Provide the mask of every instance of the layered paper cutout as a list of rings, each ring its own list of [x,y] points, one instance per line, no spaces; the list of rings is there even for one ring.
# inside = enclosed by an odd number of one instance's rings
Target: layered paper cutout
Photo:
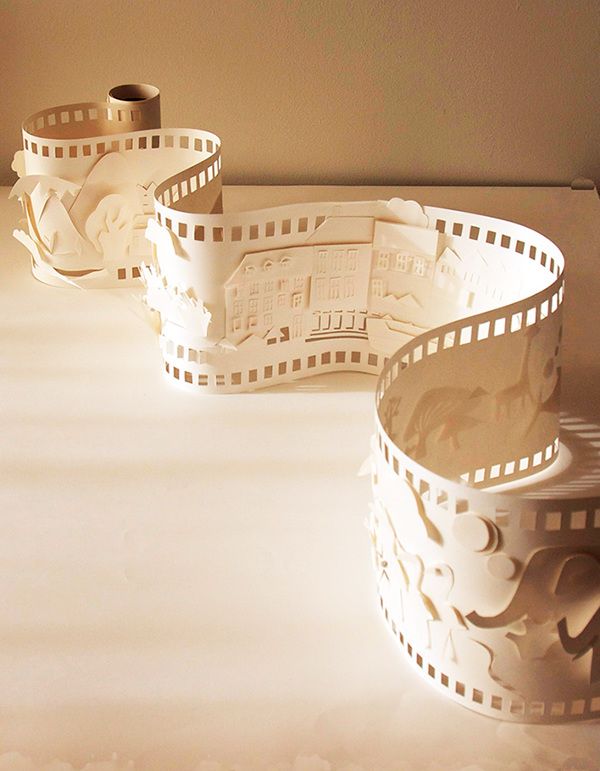
[[[193,205],[208,206],[208,211],[218,210],[220,203],[220,181],[212,178],[220,141],[210,132],[194,130],[160,130],[160,95],[156,87],[140,84],[113,87],[106,101],[75,104],[39,111],[23,123],[23,150],[16,154],[13,167],[20,177],[12,192],[22,203],[28,229],[15,231],[16,236],[30,251],[34,275],[43,282],[56,285],[71,283],[90,288],[139,284],[140,264],[151,259],[151,247],[144,235],[148,219],[154,212],[153,200],[157,184],[192,164],[205,174],[210,168],[211,177],[202,190],[190,191]]]
[[[564,258],[556,246],[540,234],[514,223],[400,200],[300,204],[239,213],[222,213],[220,141],[210,132],[160,128],[159,92],[148,85],[113,88],[108,102],[72,105],[39,112],[24,123],[24,149],[14,161],[21,178],[12,192],[22,201],[28,229],[15,234],[31,253],[34,275],[48,283],[103,287],[143,281],[147,306],[157,315],[165,372],[182,386],[200,392],[242,392],[337,369],[380,373],[376,391],[376,432],[371,459],[374,501],[369,520],[381,606],[394,634],[424,676],[446,694],[477,711],[507,720],[549,722],[600,717],[600,505],[597,499],[519,497],[485,488],[524,479],[558,464]]]

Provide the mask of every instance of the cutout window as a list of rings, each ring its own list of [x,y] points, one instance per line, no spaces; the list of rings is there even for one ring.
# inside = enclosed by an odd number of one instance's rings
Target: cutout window
[[[415,257],[413,264],[413,273],[418,276],[422,277],[426,275],[426,260],[421,257]]]
[[[379,252],[377,260],[377,268],[381,270],[385,270],[389,269],[389,264],[390,256],[388,252]]]
[[[327,250],[319,250],[318,255],[317,272],[322,274],[327,272]]]
[[[397,253],[395,259],[395,269],[402,272],[406,272],[408,268],[408,264],[409,256],[405,253]]]
[[[374,278],[371,282],[371,288],[373,296],[381,298],[383,297],[385,292],[384,283],[382,279]]]

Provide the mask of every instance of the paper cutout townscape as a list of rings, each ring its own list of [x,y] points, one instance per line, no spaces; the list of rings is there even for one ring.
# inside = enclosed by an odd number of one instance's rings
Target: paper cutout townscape
[[[555,722],[600,717],[600,500],[494,490],[494,486],[521,483],[560,465],[559,417],[564,259],[559,249],[543,235],[514,223],[400,200],[298,204],[238,213],[222,212],[220,140],[206,130],[160,129],[160,99],[154,86],[133,85],[114,88],[105,102],[61,106],[34,114],[23,125],[24,146],[12,165],[20,177],[12,192],[22,203],[26,225],[14,234],[30,253],[35,277],[49,284],[85,287],[143,286],[144,303],[155,314],[166,375],[181,386],[200,393],[247,391],[338,369],[377,374],[375,435],[366,468],[374,483],[369,521],[380,605],[393,635],[423,676],[445,694],[476,711],[510,721]]]

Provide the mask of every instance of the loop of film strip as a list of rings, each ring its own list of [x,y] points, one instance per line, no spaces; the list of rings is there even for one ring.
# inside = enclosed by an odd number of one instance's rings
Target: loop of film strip
[[[524,485],[565,465],[559,430],[564,259],[557,247],[542,235],[520,225],[478,215],[430,207],[403,200],[298,204],[237,213],[222,213],[220,140],[207,131],[160,128],[160,96],[153,86],[131,85],[113,88],[106,102],[71,105],[39,112],[23,124],[24,149],[14,159],[20,178],[13,191],[22,201],[27,229],[14,232],[31,254],[34,275],[46,283],[96,287],[144,283],[146,304],[158,316],[165,373],[182,387],[200,392],[242,392],[329,371],[350,370],[379,374],[376,391],[376,433],[371,453],[374,499],[369,520],[381,604],[392,631],[424,676],[453,698],[478,711],[506,719],[547,722],[597,717],[600,713],[600,505],[595,498],[570,500],[563,480],[556,496],[494,490],[498,485]]]
[[[154,86],[134,84],[112,88],[105,102],[80,103],[43,110],[29,117],[23,124],[23,150],[16,154],[13,166],[20,178],[12,193],[22,201],[27,229],[14,231],[16,236],[31,253],[33,274],[42,282],[58,285],[66,283],[88,288],[120,287],[139,284],[142,264],[152,261],[152,249],[144,234],[148,221],[153,216],[155,198],[175,207],[183,200],[195,210],[210,212],[221,209],[220,140],[214,133],[197,129],[160,129],[160,94]]]
[[[524,291],[521,298],[431,329],[405,344],[385,362],[376,388],[376,428],[371,457],[374,500],[369,519],[380,604],[392,633],[420,673],[432,684],[458,703],[489,716],[522,722],[550,723],[600,718],[600,497],[581,497],[581,492],[597,490],[598,477],[570,467],[571,487],[561,457],[570,453],[559,441],[559,412],[564,261],[557,248],[537,233],[513,230],[505,223],[458,213],[428,210],[440,232],[499,246],[514,253],[512,280],[519,280],[519,260],[537,263],[548,275],[535,292]],[[598,461],[600,429],[566,418],[571,446],[579,441],[578,456]],[[558,480],[553,490],[552,470]]]

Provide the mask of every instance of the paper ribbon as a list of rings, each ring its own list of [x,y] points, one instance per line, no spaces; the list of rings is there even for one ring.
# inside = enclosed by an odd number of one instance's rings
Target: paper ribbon
[[[374,501],[369,519],[380,601],[393,634],[424,677],[453,699],[484,714],[517,721],[550,722],[600,717],[600,501],[543,494],[496,491],[493,486],[530,482],[568,467],[569,451],[559,440],[560,351],[564,261],[560,250],[542,235],[515,223],[403,201],[299,204],[239,213],[222,213],[220,139],[197,129],[161,129],[158,89],[131,84],[111,90],[107,102],[69,105],[42,111],[24,121],[24,149],[14,160],[21,178],[12,191],[22,201],[28,229],[14,234],[31,252],[34,275],[45,283],[100,287],[145,283],[145,302],[157,314],[166,373],[184,387],[201,392],[245,391],[337,369],[379,373],[376,391],[376,429],[369,466],[373,476]]]

